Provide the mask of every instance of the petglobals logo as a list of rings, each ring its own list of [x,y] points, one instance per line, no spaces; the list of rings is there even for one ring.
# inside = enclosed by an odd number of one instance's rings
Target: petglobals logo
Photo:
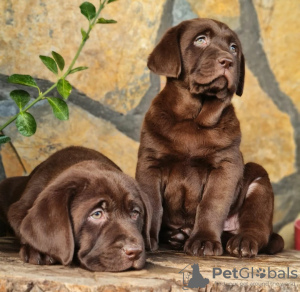
[[[199,267],[199,265],[194,263],[195,264],[188,265],[178,273],[181,273],[183,277],[183,285],[182,289],[185,290],[187,290],[187,288],[202,288],[206,287],[209,282],[210,281],[206,278],[203,278],[203,277],[200,272]],[[192,268],[192,273],[187,270],[188,266]]]
[[[298,277],[297,272],[297,270],[291,269],[288,266],[286,269],[282,270],[273,270],[273,269],[269,267],[265,269],[266,268],[245,268],[247,267],[239,269],[239,270],[235,268],[231,270],[228,269],[224,270],[220,268],[213,268],[213,279],[218,279],[222,278],[231,279],[252,279],[257,278],[274,279],[276,278],[281,279],[295,279]]]
[[[246,280],[248,281],[240,282],[249,285],[256,284],[263,285],[268,284],[270,279],[284,279],[288,280],[289,285],[292,284],[290,280],[298,278],[298,271],[287,266],[285,269],[276,269],[269,267],[265,268],[243,267],[239,269],[235,268],[231,269],[227,269],[221,268],[216,267],[212,268],[212,274],[209,278],[204,278],[200,272],[199,264],[194,263],[188,265],[179,272],[182,276],[182,289],[184,290],[191,289],[204,288],[208,285],[210,281],[218,283],[223,280],[225,284],[224,279],[233,279]],[[259,279],[267,280],[257,282],[255,281]],[[206,270],[206,276],[209,272]],[[230,282],[226,281],[227,285]]]

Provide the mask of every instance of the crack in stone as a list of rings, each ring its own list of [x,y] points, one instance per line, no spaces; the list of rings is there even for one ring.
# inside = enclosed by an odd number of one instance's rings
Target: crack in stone
[[[5,172],[3,164],[1,154],[0,157],[0,181],[1,181],[6,178]],[[1,151],[1,147],[0,149]]]
[[[129,137],[136,141],[139,141],[140,131],[144,116],[150,105],[153,98],[156,96],[160,89],[160,81],[159,77],[150,72],[150,86],[146,93],[141,100],[137,107],[128,112],[126,115],[119,113],[100,103],[89,98],[82,94],[78,95],[73,95],[70,97],[70,101],[75,104],[79,106],[95,116],[103,118],[109,121],[116,126],[117,129]],[[172,14],[174,0],[166,0],[165,6],[163,10],[161,23],[157,33],[156,42],[157,43],[167,28],[171,26],[173,21]]]

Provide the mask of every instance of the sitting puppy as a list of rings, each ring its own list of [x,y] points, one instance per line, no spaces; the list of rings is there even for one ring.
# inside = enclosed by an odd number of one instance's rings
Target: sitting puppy
[[[167,31],[148,59],[148,67],[153,72],[167,77],[166,86],[153,101],[145,117],[142,129],[136,177],[142,188],[148,195],[153,208],[158,214],[152,218],[150,234],[152,248],[157,248],[160,228],[161,241],[179,249],[183,248],[189,255],[220,255],[224,252],[220,236],[224,237],[224,246],[232,256],[253,257],[260,251],[275,253],[283,250],[283,239],[272,231],[273,203],[274,197],[268,174],[261,166],[254,163],[244,164],[240,148],[241,136],[240,125],[231,102],[234,93],[241,96],[243,92],[245,64],[240,42],[236,34],[223,23],[209,19],[194,19],[183,22]]]
[[[79,263],[82,267],[94,271],[122,271],[130,268],[141,269],[145,263],[145,248],[142,235],[143,232],[147,243],[149,243],[149,232],[152,213],[148,198],[140,189],[136,181],[123,173],[118,166],[97,151],[81,147],[69,147],[54,154],[34,169],[28,177],[15,177],[6,179],[0,183],[0,219],[8,222],[21,242],[20,256],[24,262],[49,265],[58,262],[68,266],[72,261]]]

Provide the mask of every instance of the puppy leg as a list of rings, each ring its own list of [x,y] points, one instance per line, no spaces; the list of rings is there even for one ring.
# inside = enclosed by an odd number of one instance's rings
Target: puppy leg
[[[20,249],[20,251],[19,253],[22,260],[26,263],[28,263],[38,265],[51,265],[57,263],[57,261],[48,255],[46,254],[41,253],[32,247],[26,244],[23,244]]]
[[[220,238],[225,220],[228,215],[231,205],[237,192],[237,187],[241,179],[241,176],[243,169],[242,163],[232,163],[229,159],[220,164],[218,168],[213,169],[210,174],[206,184],[202,199],[197,207],[195,222],[193,230],[189,238],[184,245],[184,251],[191,255],[221,255],[223,251]]]
[[[244,187],[243,192],[246,193],[244,202],[239,211],[238,215],[239,227],[238,234],[232,237],[227,243],[226,249],[231,255],[241,257],[251,257],[256,256],[259,251],[269,246],[272,253],[280,251],[283,247],[283,241],[280,236],[272,233],[272,223],[274,203],[274,197],[271,184],[267,173],[261,166],[254,163],[249,163],[245,165],[244,180]]]
[[[161,184],[161,174],[158,169],[152,168],[146,155],[141,156],[143,157],[139,157],[136,174],[136,178],[141,188],[148,196],[151,205],[153,210],[153,214],[151,222],[150,234],[150,238],[151,250],[157,250],[158,248],[159,236],[159,232],[161,227],[163,211],[162,205]]]

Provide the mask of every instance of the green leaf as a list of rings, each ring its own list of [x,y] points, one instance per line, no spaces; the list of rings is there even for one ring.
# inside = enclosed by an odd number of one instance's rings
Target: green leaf
[[[61,100],[63,99],[57,98],[52,97],[47,99],[52,108],[53,112],[53,113],[55,116],[57,118],[61,120],[68,120],[69,118],[69,111],[68,106],[65,101]]]
[[[54,51],[52,51],[52,55],[58,66],[61,71],[63,71],[65,64],[65,62],[62,56]]]
[[[37,126],[34,118],[30,113],[24,112],[20,112],[16,120],[16,125],[19,132],[24,136],[28,137],[33,135],[36,131]]]
[[[107,4],[117,1],[118,0],[108,0]]]
[[[95,17],[96,13],[96,9],[94,5],[92,3],[88,2],[85,2],[80,5],[80,7],[81,13],[90,21]]]
[[[97,20],[97,23],[105,24],[116,23],[118,22],[112,19],[108,19],[100,18]]]
[[[89,38],[89,36],[88,36],[86,31],[82,28],[81,29],[82,39],[84,40]]]
[[[15,90],[11,92],[10,91],[10,96],[15,102],[19,108],[20,110],[28,103],[30,99],[30,95],[27,91],[21,90]]]
[[[26,85],[27,86],[38,88],[38,87],[34,79],[29,75],[14,74],[10,76],[9,76],[8,80],[10,83]]]
[[[71,84],[66,80],[65,79],[61,79],[58,81],[57,88],[57,89],[60,95],[65,99],[67,99],[69,96],[71,92],[72,88]]]
[[[68,75],[72,74],[76,72],[88,69],[88,67],[81,66],[83,67],[78,67],[71,70]]]
[[[57,75],[58,73],[58,69],[56,64],[54,60],[50,57],[40,55],[39,58],[40,56],[40,58],[47,68],[55,74]]]
[[[5,135],[0,135],[0,144],[4,144],[11,141],[10,137],[4,136]]]

